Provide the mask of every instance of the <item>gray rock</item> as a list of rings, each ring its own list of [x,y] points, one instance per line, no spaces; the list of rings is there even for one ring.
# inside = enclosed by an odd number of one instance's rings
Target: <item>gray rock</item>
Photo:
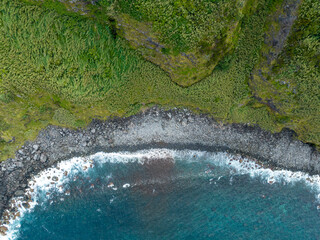
[[[184,127],[188,126],[187,125],[187,120],[185,118],[183,121],[182,119],[181,125]]]
[[[35,150],[36,152],[39,148],[39,145],[33,145],[34,152]]]
[[[22,190],[18,190],[15,192],[15,196],[19,197],[17,196],[22,196],[26,193]]]
[[[41,154],[40,159],[41,162],[44,163],[47,161],[47,156],[45,154]]]
[[[38,161],[40,157],[39,154],[35,154],[33,158],[33,160]]]
[[[24,166],[22,162],[16,162],[16,166],[20,168],[22,168]]]

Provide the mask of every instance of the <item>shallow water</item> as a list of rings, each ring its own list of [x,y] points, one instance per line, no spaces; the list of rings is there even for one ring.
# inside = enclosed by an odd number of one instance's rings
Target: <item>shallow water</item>
[[[136,153],[97,154],[89,158],[66,162],[57,169],[44,173],[32,183],[34,203],[30,209],[25,209],[21,218],[11,223],[8,238],[21,240],[66,239],[178,239],[320,239],[320,213],[317,209],[319,192],[317,178],[310,181],[310,177],[301,173],[297,174],[287,171],[274,171],[263,169],[255,163],[223,153],[214,154],[203,152],[160,150],[154,150]]]

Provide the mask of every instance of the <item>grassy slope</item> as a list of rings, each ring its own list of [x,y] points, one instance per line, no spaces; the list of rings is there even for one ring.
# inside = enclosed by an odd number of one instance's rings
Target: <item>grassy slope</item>
[[[131,45],[139,50],[146,59],[156,64],[166,71],[174,82],[182,86],[186,87],[200,81],[210,74],[220,60],[235,47],[241,27],[241,20],[255,0],[233,0],[223,1],[219,0],[215,1],[207,0],[156,0],[144,0],[140,1],[134,0],[117,0],[112,6],[113,11],[109,10],[110,14],[116,21],[120,34],[124,36],[129,41]]]
[[[239,122],[255,124],[272,131],[278,131],[285,125],[263,105],[258,103],[252,98],[247,82],[252,69],[259,59],[259,53],[263,39],[265,21],[275,5],[271,0],[260,0],[251,16],[247,16],[243,20],[238,46],[232,54],[226,57],[210,76],[197,84],[187,88],[182,88],[173,83],[163,70],[151,63],[144,61],[138,53],[128,48],[121,39],[114,39],[107,26],[87,19],[56,14],[58,13],[35,6],[27,5],[15,0],[2,0],[0,4],[0,132],[2,140],[0,144],[0,159],[4,159],[13,154],[17,147],[26,140],[34,138],[39,130],[49,124],[57,124],[70,127],[82,127],[94,117],[121,116],[133,114],[148,105],[155,104],[186,107],[211,114],[216,118],[228,122]],[[15,136],[15,141],[10,141]]]
[[[263,70],[265,80],[256,75],[255,85],[257,85],[255,91],[256,95],[265,101],[272,102],[278,112],[278,118],[282,120],[285,124],[297,132],[303,140],[320,145],[320,2],[316,0],[304,0],[299,8],[297,21],[294,23],[291,34],[285,46],[278,59],[274,60],[271,64],[265,66]],[[269,50],[268,46],[264,47]]]
[[[273,70],[274,78],[291,89],[293,94],[287,94],[288,102],[293,106],[287,116],[291,119],[293,119],[295,124],[292,128],[306,141],[320,145],[320,2],[315,0],[305,0],[302,4],[299,13],[299,18],[295,24],[292,34],[288,41],[288,43],[279,60]],[[296,87],[294,90],[292,86]]]
[[[168,73],[171,79],[179,85],[187,87],[201,80],[212,73],[212,71],[220,60],[229,52],[233,50],[237,42],[239,31],[241,31],[241,19],[246,15],[257,0],[173,0],[102,0],[98,1],[94,4],[84,4],[85,0],[76,1],[66,0],[61,3],[54,0],[36,1],[38,0],[22,0],[25,2],[40,5],[47,8],[54,9],[61,13],[70,13],[78,12],[101,22],[110,24],[115,32],[128,40],[130,45],[135,48],[148,60],[159,66]]]
[[[201,44],[213,45],[216,41],[223,39],[229,29],[233,24],[241,19],[241,8],[245,5],[246,1],[232,0],[227,1],[195,0],[178,0],[174,1],[170,0],[144,0],[140,1],[134,0],[119,0],[114,7],[116,13],[125,13],[140,22],[152,22],[153,31],[159,33],[161,42],[170,46],[172,52],[185,52],[199,48]]]

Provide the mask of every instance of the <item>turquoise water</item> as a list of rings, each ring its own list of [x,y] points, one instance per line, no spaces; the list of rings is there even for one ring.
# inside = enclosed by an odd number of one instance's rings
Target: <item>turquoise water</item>
[[[19,220],[20,225],[14,239],[36,240],[109,239],[162,239],[320,239],[320,213],[317,209],[316,191],[302,181],[278,180],[270,185],[270,174],[261,173],[250,177],[250,170],[244,170],[234,166],[226,159],[231,157],[225,154],[215,155],[204,153],[194,153],[190,152],[178,153],[169,151],[160,155],[162,159],[155,160],[155,156],[148,158],[148,154],[122,157],[109,155],[91,158],[92,168],[75,167],[62,182],[62,186],[57,183],[54,191],[37,189],[37,204]]]

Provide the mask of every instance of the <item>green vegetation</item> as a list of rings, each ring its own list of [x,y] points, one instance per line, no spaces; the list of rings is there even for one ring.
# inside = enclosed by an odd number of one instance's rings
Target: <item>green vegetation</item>
[[[265,102],[272,103],[274,110],[278,113],[278,118],[288,126],[296,131],[304,141],[314,143],[320,146],[320,2],[312,0],[304,0],[301,5],[298,12],[298,17],[293,26],[292,31],[283,50],[281,51],[280,56],[269,64],[264,60],[264,65],[262,70],[263,76],[255,76],[254,83],[255,84],[254,93]],[[263,46],[268,51],[273,51],[267,46]]]
[[[113,2],[105,0],[94,6],[84,5],[93,11],[86,17],[69,12],[59,2],[57,11],[54,5],[44,5],[39,3],[35,5],[16,0],[1,0],[0,6],[0,159],[5,159],[13,154],[24,141],[34,139],[39,131],[50,123],[74,128],[83,127],[93,118],[105,118],[111,116],[125,116],[137,113],[141,109],[154,104],[170,107],[174,106],[187,107],[196,111],[208,113],[217,119],[226,122],[257,124],[263,128],[272,131],[278,131],[285,127],[295,128],[304,121],[310,125],[308,135],[300,135],[301,139],[319,144],[319,134],[315,121],[302,114],[294,126],[285,115],[276,114],[265,105],[260,103],[252,97],[248,82],[252,69],[257,65],[267,26],[268,17],[282,1],[259,0],[247,2],[244,14],[239,22],[235,47],[221,55],[223,59],[208,77],[189,87],[183,88],[174,83],[164,70],[143,58],[138,50],[131,49],[125,40],[114,35],[114,28],[102,21],[104,14],[97,10],[115,11]],[[133,19],[130,23],[140,24],[137,20],[139,16],[127,11],[126,15]],[[311,94],[309,100],[315,98],[318,84],[311,86],[314,90],[307,89]],[[283,66],[279,66],[278,75],[288,67],[285,62]],[[306,98],[301,88],[296,95],[302,98]],[[227,0],[211,1],[215,4],[231,2]],[[179,4],[188,4],[189,1],[170,1]],[[169,54],[171,50],[162,50],[162,54]],[[313,4],[317,0],[307,0]],[[150,1],[138,1],[142,4]],[[178,46],[176,42],[169,46]],[[320,79],[315,75],[315,82]],[[93,19],[93,12],[97,19]],[[287,59],[284,54],[283,59]]]
[[[219,0],[215,1],[209,0],[156,0],[145,0],[141,1],[135,0],[119,0],[106,3],[109,7],[107,12],[118,24],[118,33],[129,41],[132,46],[140,51],[146,59],[158,65],[169,74],[170,78],[179,85],[186,87],[191,85],[201,80],[212,73],[212,71],[221,59],[236,46],[239,33],[241,29],[241,21],[243,17],[249,14],[253,4],[257,0],[233,0],[223,1]]]
[[[257,0],[155,0],[101,0],[94,4],[86,4],[86,1],[67,1],[59,2],[52,0],[39,1],[33,0],[23,0],[24,2],[31,3],[51,9],[56,9],[59,13],[70,15],[75,11],[100,23],[106,23],[110,26],[113,35],[119,35],[127,39],[132,47],[139,50],[144,58],[158,65],[167,72],[173,81],[182,86],[189,86],[201,80],[210,74],[220,60],[236,46],[241,26],[242,17],[249,15]]]
[[[116,13],[125,13],[140,22],[152,22],[152,31],[159,34],[159,41],[170,46],[173,52],[186,52],[198,49],[202,44],[205,49],[205,45],[210,46],[226,37],[227,33],[242,17],[242,9],[246,1],[232,0],[226,1],[216,0],[218,1],[206,0],[178,0],[174,1],[168,0],[145,0],[141,1],[135,0],[122,0],[118,1],[114,1],[114,8]]]

